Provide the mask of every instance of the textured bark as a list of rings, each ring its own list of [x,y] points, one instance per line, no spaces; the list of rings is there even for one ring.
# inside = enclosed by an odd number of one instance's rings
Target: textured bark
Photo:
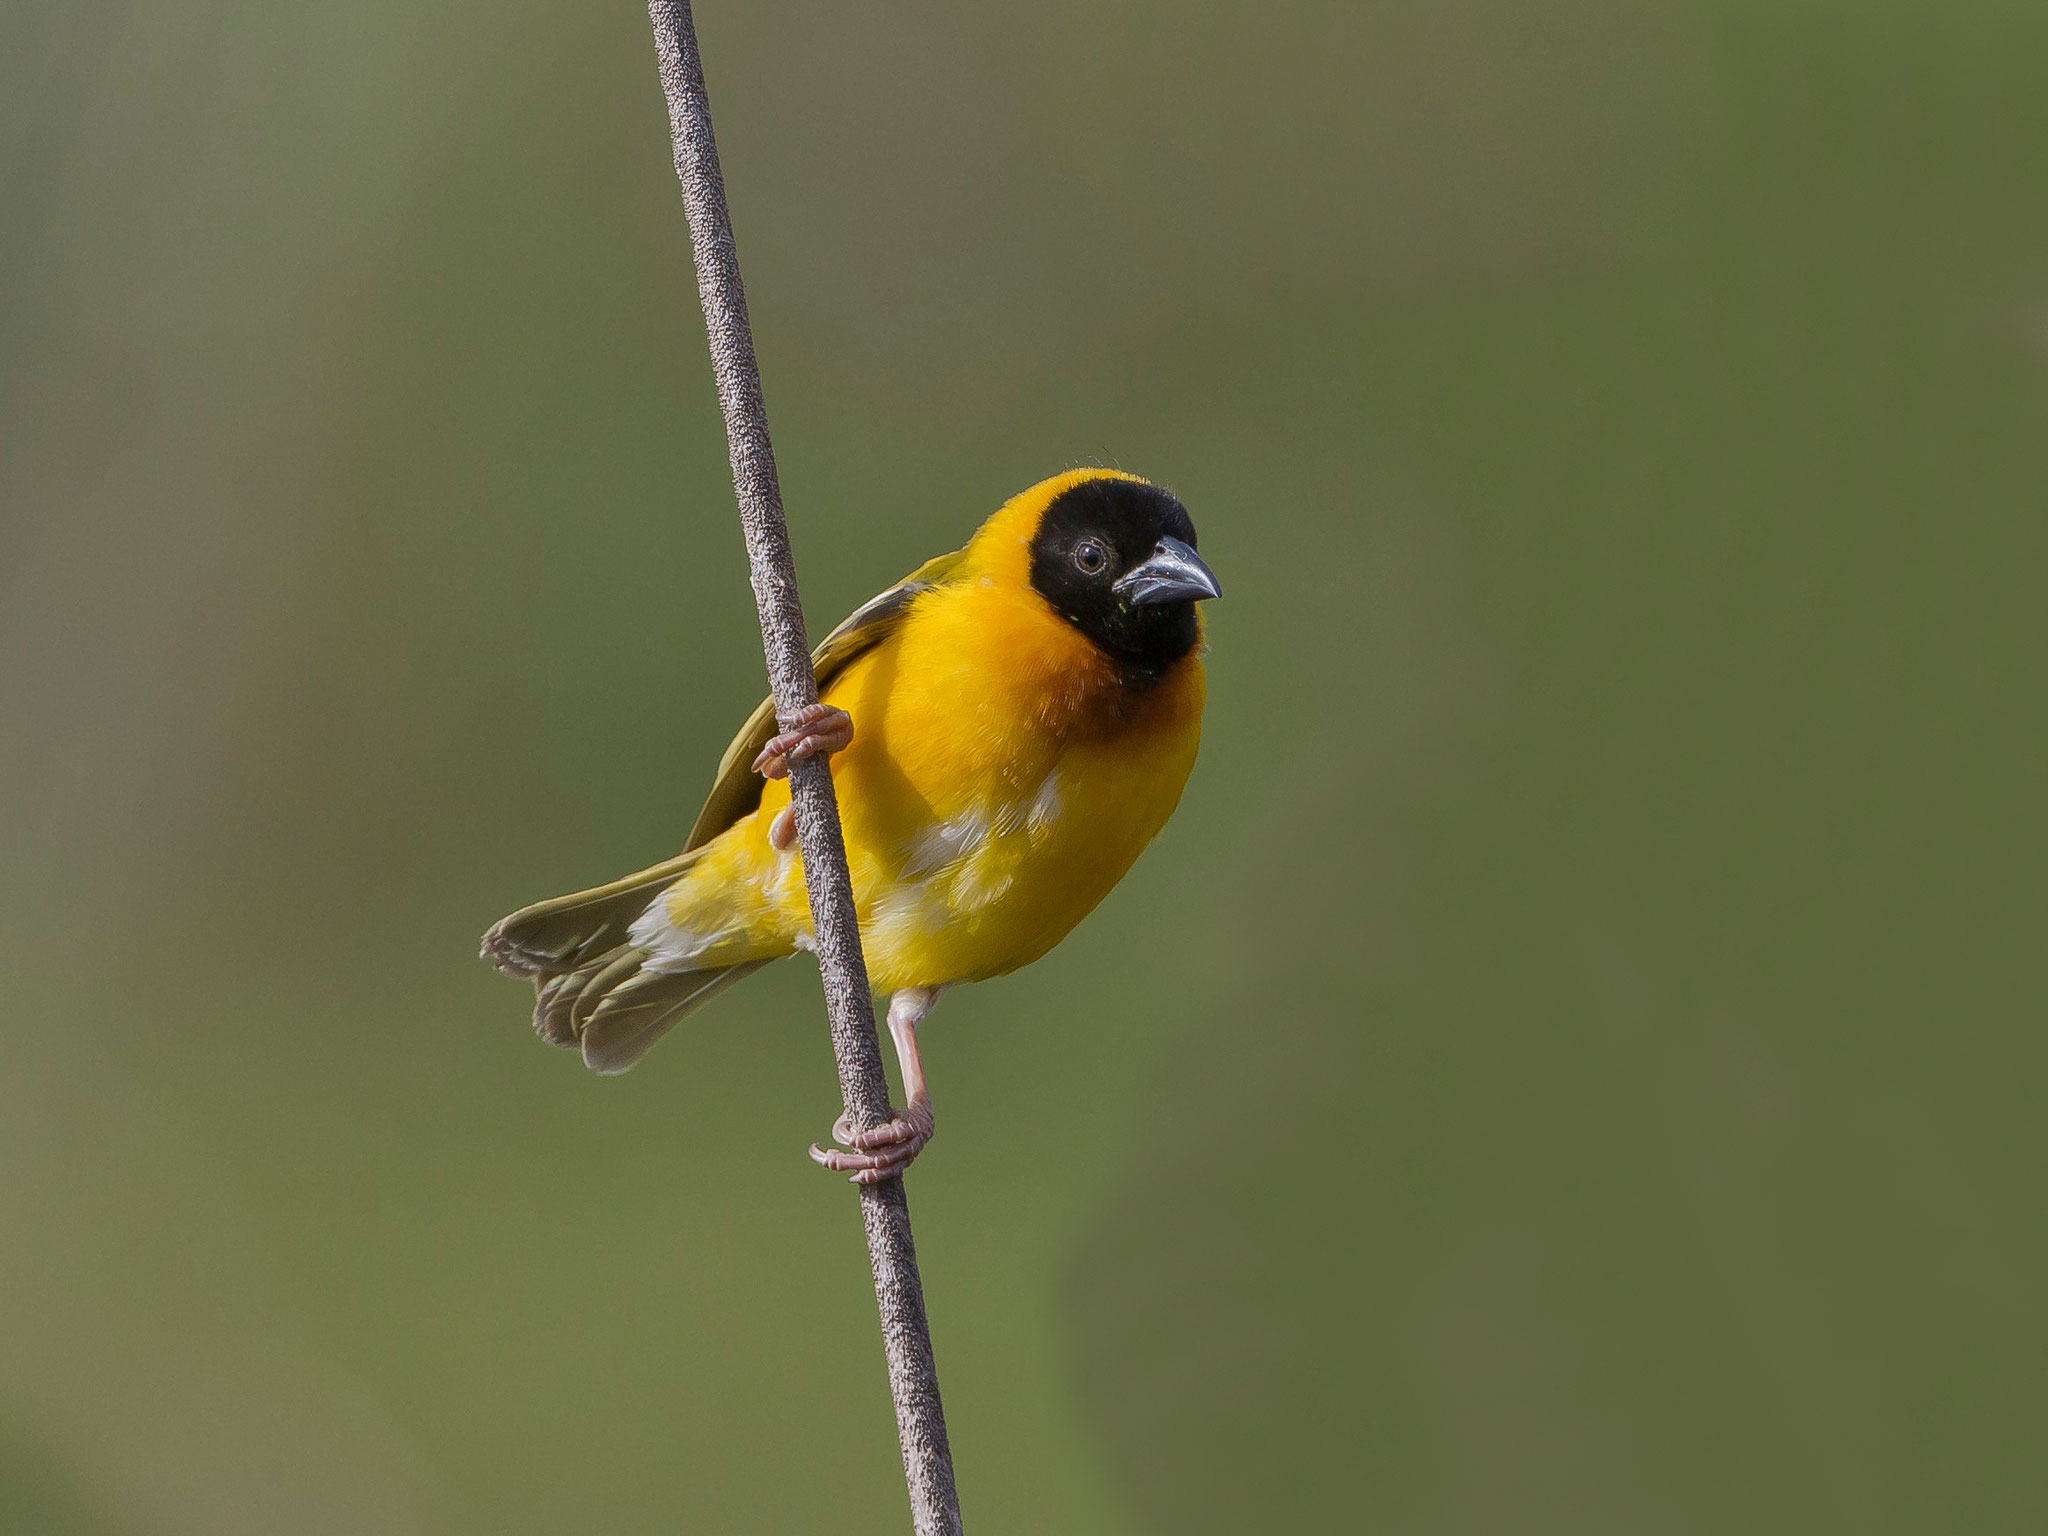
[[[817,696],[750,326],[688,0],[650,0],[649,8],[712,358],[777,715],[784,726]],[[916,1536],[956,1536],[962,1526],[904,1187],[899,1176],[862,1189],[860,1197]],[[813,757],[791,765],[792,794],[842,1095],[853,1127],[867,1130],[888,1120],[891,1113],[834,788],[826,758]]]

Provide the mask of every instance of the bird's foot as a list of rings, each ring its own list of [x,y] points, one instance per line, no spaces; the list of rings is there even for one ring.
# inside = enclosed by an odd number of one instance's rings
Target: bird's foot
[[[849,1182],[864,1185],[878,1183],[903,1172],[934,1135],[934,1118],[929,1097],[919,1097],[888,1121],[865,1132],[853,1132],[844,1114],[834,1123],[832,1138],[847,1150],[825,1149],[814,1144],[810,1149],[810,1157],[827,1170],[850,1173]]]
[[[786,777],[791,764],[819,754],[828,755],[845,749],[853,740],[853,722],[846,710],[821,703],[808,706],[794,717],[787,728],[767,742],[752,765],[754,771],[772,779]]]

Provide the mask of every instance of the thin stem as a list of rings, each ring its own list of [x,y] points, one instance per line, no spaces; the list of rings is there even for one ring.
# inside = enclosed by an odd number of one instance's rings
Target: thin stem
[[[690,6],[686,0],[650,0],[649,7],[710,348],[777,716],[785,724],[818,699],[759,376]],[[900,1177],[862,1188],[860,1197],[916,1536],[958,1536],[962,1524],[904,1188]],[[855,1129],[871,1129],[891,1116],[833,781],[825,758],[795,763],[789,776],[844,1107]]]

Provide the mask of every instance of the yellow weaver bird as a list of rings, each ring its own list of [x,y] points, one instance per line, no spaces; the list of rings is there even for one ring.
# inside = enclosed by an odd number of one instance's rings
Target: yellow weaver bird
[[[935,559],[849,616],[812,653],[822,701],[781,732],[765,700],[732,741],[682,854],[609,885],[530,906],[500,921],[483,939],[483,956],[536,985],[535,1029],[604,1074],[626,1071],[677,1021],[762,965],[813,944],[786,778],[790,761],[830,752],[869,978],[887,1007],[909,1105],[887,1123],[863,1134],[835,1125],[840,1150],[810,1149],[819,1163],[869,1184],[901,1172],[932,1137],[933,1119],[915,1029],[948,985],[1006,974],[1046,954],[1112,889],[1175,809],[1197,752],[1205,693],[1198,601],[1220,595],[1184,506],[1165,490],[1121,471],[1080,469],[1048,479],[1004,504],[962,550]]]

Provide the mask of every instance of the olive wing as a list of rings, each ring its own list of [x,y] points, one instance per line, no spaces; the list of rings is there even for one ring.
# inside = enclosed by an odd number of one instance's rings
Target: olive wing
[[[912,601],[922,593],[949,581],[959,568],[965,551],[957,551],[929,560],[915,572],[857,609],[812,650],[814,674],[821,693],[847,664],[893,634]],[[762,747],[776,734],[777,724],[772,697],[761,702],[731,742],[719,763],[716,779],[685,844],[685,854],[701,846],[758,808],[765,782],[751,768]]]
[[[765,783],[750,765],[777,728],[771,699],[757,707],[725,752],[712,788],[681,854],[607,885],[535,904],[505,918],[484,936],[483,955],[506,973],[535,979],[545,990],[535,1019],[542,1032],[560,1043],[574,1043],[579,1031],[556,1019],[595,981],[614,982],[609,966],[620,966],[632,923],[696,861],[703,845],[757,808]],[[851,614],[813,650],[814,671],[821,690],[848,663],[892,634],[914,598],[949,579],[960,565],[961,551],[934,559]],[[636,968],[644,955],[630,950],[626,969]]]

